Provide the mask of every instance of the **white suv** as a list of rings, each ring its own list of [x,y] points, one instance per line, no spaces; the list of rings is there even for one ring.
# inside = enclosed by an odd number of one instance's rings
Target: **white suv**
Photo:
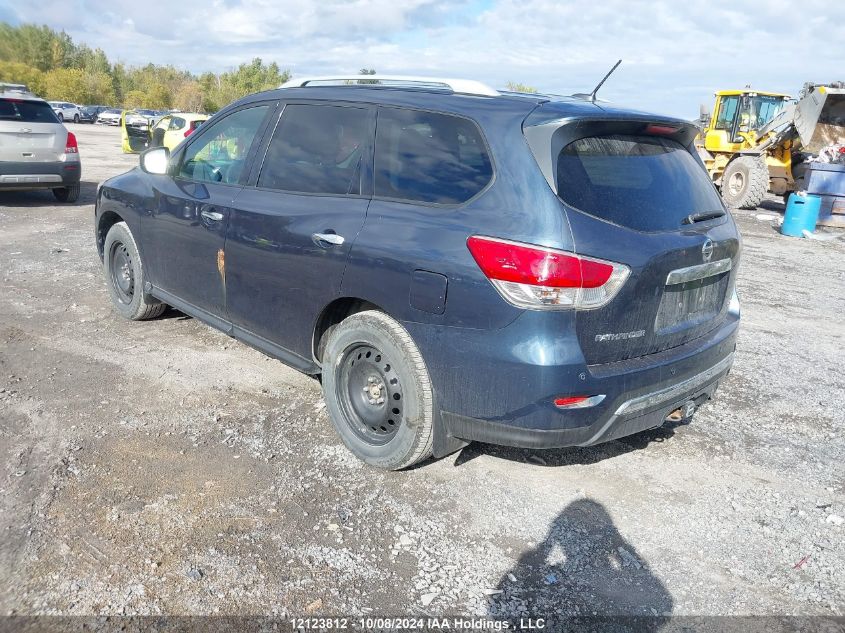
[[[76,136],[66,129],[49,104],[29,93],[18,91],[5,91],[0,90],[0,191],[21,190],[51,189],[60,202],[76,202],[80,192],[81,167]]]
[[[77,105],[66,102],[51,101],[49,103],[60,122],[69,121],[73,121],[74,123],[78,123],[80,119],[80,111]]]

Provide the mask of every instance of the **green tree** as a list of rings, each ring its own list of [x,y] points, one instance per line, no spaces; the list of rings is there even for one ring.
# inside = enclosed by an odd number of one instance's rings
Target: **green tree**
[[[88,104],[108,105],[115,102],[115,95],[111,78],[106,72],[88,71],[83,71],[83,79],[84,97],[81,103]]]
[[[21,62],[5,61],[0,61],[0,81],[24,84],[35,94],[43,94],[44,90],[44,74],[39,70]]]
[[[516,82],[508,81],[506,85],[507,89],[512,92],[529,93],[535,94],[539,91],[537,89],[531,86]]]
[[[359,72],[360,75],[375,75],[377,74],[376,70],[372,68],[368,69],[363,67]],[[365,80],[361,79],[363,80],[358,80],[357,84],[377,84],[380,82],[377,80]]]
[[[84,103],[86,95],[84,80],[84,73],[81,69],[65,68],[58,68],[48,72],[44,76],[45,97],[50,100],[56,100],[67,101],[75,103]]]
[[[142,91],[138,90],[131,90],[124,95],[123,102],[123,106],[128,109],[144,107],[144,103],[147,95]]]
[[[196,112],[202,109],[204,96],[199,82],[195,81],[190,81],[182,84],[175,93],[173,99],[172,106],[185,112]]]
[[[14,26],[0,22],[0,79],[17,83],[25,83],[38,94],[49,98],[85,103],[102,103],[134,107],[167,108],[177,105],[182,109],[216,111],[227,104],[248,94],[278,87],[290,78],[289,71],[282,71],[276,62],[265,63],[259,57],[223,73],[203,73],[198,77],[189,72],[169,65],[163,66],[149,64],[139,67],[129,66],[121,62],[112,63],[102,49],[94,49],[83,43],[77,44],[64,32],[33,24]]]
[[[161,84],[154,84],[147,89],[142,107],[155,110],[170,109],[172,105],[172,99],[171,94],[167,87]]]

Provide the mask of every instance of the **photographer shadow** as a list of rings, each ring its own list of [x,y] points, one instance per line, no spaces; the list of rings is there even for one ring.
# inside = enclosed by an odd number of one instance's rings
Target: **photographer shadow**
[[[667,623],[673,608],[672,596],[633,546],[621,536],[604,507],[594,500],[581,499],[571,503],[554,520],[545,539],[535,547],[523,554],[513,568],[503,575],[497,586],[498,593],[488,598],[488,613],[489,617],[512,620],[544,618],[547,626],[552,622],[578,624],[579,628],[589,629],[592,623],[602,629],[609,624],[616,630],[657,631]]]

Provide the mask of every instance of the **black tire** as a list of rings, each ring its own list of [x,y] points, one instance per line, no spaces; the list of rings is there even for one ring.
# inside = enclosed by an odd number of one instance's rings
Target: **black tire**
[[[67,187],[55,188],[52,190],[55,198],[59,201],[65,203],[72,203],[78,200],[80,193],[80,184],[75,184]]]
[[[141,320],[159,317],[168,307],[143,293],[144,278],[144,268],[133,236],[125,222],[118,222],[111,227],[105,237],[103,267],[110,296],[115,307],[121,315],[130,320]]]
[[[721,193],[726,203],[733,208],[750,209],[756,208],[765,197],[769,184],[769,175],[765,160],[762,156],[739,156],[729,163],[722,177]]]
[[[64,118],[63,113],[59,112],[57,115],[59,122],[64,122]]]
[[[78,114],[75,114],[73,118],[73,122],[77,124],[79,123],[80,118]]]
[[[359,458],[370,465],[390,470],[406,468],[429,457],[432,453],[433,435],[433,393],[428,372],[421,353],[404,327],[384,313],[373,309],[351,315],[330,332],[323,359],[322,385],[330,419],[345,445]]]

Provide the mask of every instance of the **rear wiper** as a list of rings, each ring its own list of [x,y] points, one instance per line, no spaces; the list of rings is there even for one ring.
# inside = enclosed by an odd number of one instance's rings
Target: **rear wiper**
[[[682,220],[682,224],[693,224],[699,222],[722,217],[726,214],[723,210],[715,210],[713,211],[708,211],[691,214]]]

